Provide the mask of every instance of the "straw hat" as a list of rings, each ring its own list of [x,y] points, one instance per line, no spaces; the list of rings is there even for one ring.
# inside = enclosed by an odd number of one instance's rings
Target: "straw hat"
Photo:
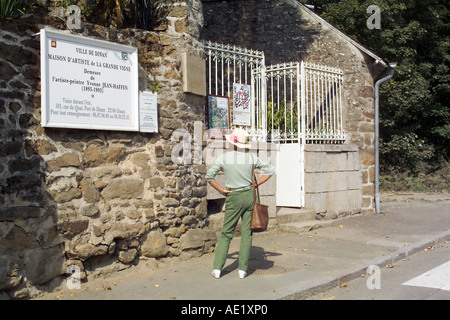
[[[225,135],[226,140],[239,148],[250,148],[251,145],[248,143],[248,134],[246,130],[240,128],[236,128],[230,135]]]

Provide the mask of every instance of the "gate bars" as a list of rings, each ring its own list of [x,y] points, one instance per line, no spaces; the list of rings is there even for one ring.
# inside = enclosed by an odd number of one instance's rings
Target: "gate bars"
[[[207,88],[208,94],[214,95],[227,96],[231,104],[233,100],[233,84],[236,83],[250,85],[252,94],[250,102],[251,118],[251,125],[248,129],[251,140],[265,140],[267,134],[266,129],[266,114],[265,101],[265,95],[263,94],[266,90],[264,81],[255,81],[254,71],[256,71],[264,73],[265,65],[265,60],[264,53],[260,51],[243,48],[237,46],[222,44],[209,41],[203,43],[205,52],[207,67]],[[230,110],[233,110],[231,105]],[[232,128],[237,126],[232,125]]]
[[[343,103],[342,99],[343,95],[343,71],[337,68],[310,63],[302,63],[302,88],[304,92],[303,96],[304,100],[305,110],[302,114],[302,120],[305,124],[305,137],[307,142],[312,143],[321,143],[325,142],[332,143],[343,143],[345,140],[345,133],[343,127]]]
[[[265,67],[264,52],[228,45],[220,44],[209,41],[203,42],[207,66],[208,94],[228,96],[231,104],[233,97],[233,83],[250,84],[252,93],[251,106],[251,126],[247,129],[252,140],[258,140],[280,142],[322,143],[342,143],[346,140],[343,125],[343,71],[337,68],[312,63],[300,62],[294,62],[278,64]],[[237,127],[232,124],[232,128]]]

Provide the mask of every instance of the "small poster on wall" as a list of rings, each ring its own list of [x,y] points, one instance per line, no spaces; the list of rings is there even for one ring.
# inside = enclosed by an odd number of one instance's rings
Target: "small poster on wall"
[[[230,125],[229,101],[228,97],[212,95],[207,95],[207,104],[208,124],[210,129],[215,128],[222,129],[220,130],[226,131],[226,129],[229,129]]]
[[[140,132],[158,132],[158,125],[157,102],[157,93],[146,91],[141,91],[139,95],[140,127]]]
[[[251,114],[250,110],[251,98],[251,89],[250,85],[234,83],[233,86],[233,124],[238,125],[251,126]]]

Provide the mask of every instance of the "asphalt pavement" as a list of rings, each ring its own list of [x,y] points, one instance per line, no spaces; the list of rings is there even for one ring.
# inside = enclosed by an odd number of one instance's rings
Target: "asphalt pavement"
[[[319,223],[317,229],[301,233],[293,233],[281,232],[276,228],[266,232],[254,234],[248,273],[247,278],[239,279],[237,271],[237,261],[240,237],[236,237],[232,240],[227,261],[220,279],[215,279],[211,275],[214,252],[184,261],[174,258],[161,261],[143,260],[136,266],[103,278],[93,279],[81,283],[81,289],[70,289],[64,285],[59,289],[40,296],[37,300],[256,300],[305,299],[321,291],[347,282],[366,273],[369,266],[374,265],[382,267],[396,262],[422,250],[426,250],[441,241],[450,239],[450,194],[436,194],[432,195],[412,194],[396,195],[386,194],[382,196],[381,214],[357,215]]]

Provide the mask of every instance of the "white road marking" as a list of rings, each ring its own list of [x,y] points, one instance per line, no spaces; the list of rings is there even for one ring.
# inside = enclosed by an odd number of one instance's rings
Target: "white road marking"
[[[421,275],[401,284],[403,285],[414,286],[441,289],[441,290],[450,291],[450,261],[449,261],[437,267],[426,272]]]

